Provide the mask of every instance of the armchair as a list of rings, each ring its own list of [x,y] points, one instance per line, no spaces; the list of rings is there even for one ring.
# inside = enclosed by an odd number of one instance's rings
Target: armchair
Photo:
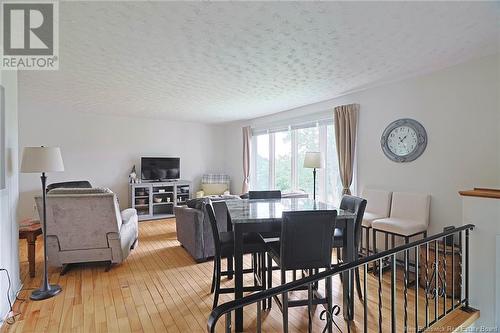
[[[138,217],[135,209],[126,209],[120,212],[116,195],[108,189],[96,188],[59,188],[50,191],[47,196],[47,249],[48,263],[53,266],[62,266],[68,264],[75,263],[104,261],[110,264],[120,263],[126,259],[132,249],[137,245],[138,231]],[[39,212],[42,204],[42,199],[40,195],[35,198]]]
[[[201,181],[201,189],[196,193],[196,197],[199,198],[212,195],[218,195],[229,194],[230,188],[230,176],[223,174],[203,174]]]

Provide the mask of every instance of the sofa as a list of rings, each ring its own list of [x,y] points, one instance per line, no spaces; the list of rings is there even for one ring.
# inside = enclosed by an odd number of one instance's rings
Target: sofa
[[[138,243],[138,217],[135,209],[127,209],[120,211],[116,195],[108,189],[98,188],[57,188],[48,192],[46,201],[47,215],[46,227],[47,239],[47,255],[49,265],[58,267],[73,263],[96,262],[107,262],[112,265],[123,262]],[[35,199],[39,213],[43,211],[41,196],[37,196]]]
[[[174,212],[176,220],[176,226],[177,238],[183,247],[193,258],[197,262],[202,262],[214,256],[214,243],[210,223],[205,212],[205,204],[212,201],[218,226],[220,232],[227,231],[227,209],[224,201],[229,200],[242,200],[237,196],[213,196],[209,198],[200,198],[189,200],[186,206],[178,206],[174,207]]]

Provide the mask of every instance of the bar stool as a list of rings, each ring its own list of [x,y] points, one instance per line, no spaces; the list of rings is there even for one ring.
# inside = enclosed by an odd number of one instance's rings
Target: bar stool
[[[403,237],[406,245],[410,242],[410,238],[421,235],[427,238],[427,230],[429,222],[430,204],[431,197],[427,194],[423,194],[399,192],[393,192],[392,199],[390,217],[376,220],[372,222],[373,251],[377,254],[377,232],[385,234],[385,247],[388,248],[388,235],[391,235],[391,247],[395,247],[395,237]]]
[[[354,213],[356,216],[354,229],[355,231],[354,239],[355,243],[355,258],[359,258],[359,250],[361,235],[361,226],[367,203],[367,200],[359,197],[348,195],[344,195],[341,200],[340,209]],[[346,246],[346,240],[342,229],[335,229],[333,240],[333,248],[337,248],[337,264],[343,263],[343,259],[340,250]],[[356,286],[358,297],[362,299],[361,285],[360,281],[359,268],[355,269]],[[338,277],[343,277],[340,273]]]
[[[229,271],[222,272],[221,267],[221,258],[234,258],[234,236],[233,232],[219,232],[214,211],[211,202],[204,206],[209,219],[214,241],[215,254],[214,257],[214,265],[211,290],[214,295],[213,308],[217,307],[219,295],[223,293],[234,293],[234,288],[221,288],[221,276],[233,273]],[[257,291],[266,289],[265,268],[264,257],[267,249],[266,245],[258,235],[249,234],[244,236],[243,254],[251,254],[255,259],[255,255],[259,253],[262,259],[258,264],[254,258],[253,262],[255,263],[253,269],[249,269],[243,270],[243,273],[250,273],[254,274],[254,286],[250,287],[244,287],[244,291]],[[255,277],[258,271],[260,274],[258,282]],[[257,268],[257,264],[262,267]],[[256,284],[260,281],[260,285]]]
[[[372,189],[367,189],[365,188],[361,196],[368,201],[362,222],[362,229],[365,235],[365,241],[363,242],[363,235],[361,235],[361,249],[360,254],[364,256],[370,255],[370,231],[373,221],[389,217],[392,197],[392,192],[388,191]]]

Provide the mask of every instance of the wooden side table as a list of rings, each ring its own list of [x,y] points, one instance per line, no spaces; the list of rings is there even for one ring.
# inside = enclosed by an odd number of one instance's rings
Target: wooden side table
[[[36,223],[29,225],[25,226],[21,224],[19,227],[19,239],[26,239],[27,241],[28,256],[29,268],[29,274],[32,279],[35,275],[35,256],[36,240],[38,236],[42,234],[42,229],[40,223]]]

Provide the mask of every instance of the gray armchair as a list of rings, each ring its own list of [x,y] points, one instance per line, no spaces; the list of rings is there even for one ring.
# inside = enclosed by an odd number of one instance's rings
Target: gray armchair
[[[48,263],[53,266],[60,266],[73,263],[105,261],[111,263],[119,263],[126,259],[132,249],[137,245],[138,231],[138,217],[135,209],[126,209],[120,212],[116,195],[108,189],[93,188],[89,189],[59,188],[49,192],[47,196],[47,249]],[[42,200],[40,196],[35,198],[39,213],[42,212]]]

